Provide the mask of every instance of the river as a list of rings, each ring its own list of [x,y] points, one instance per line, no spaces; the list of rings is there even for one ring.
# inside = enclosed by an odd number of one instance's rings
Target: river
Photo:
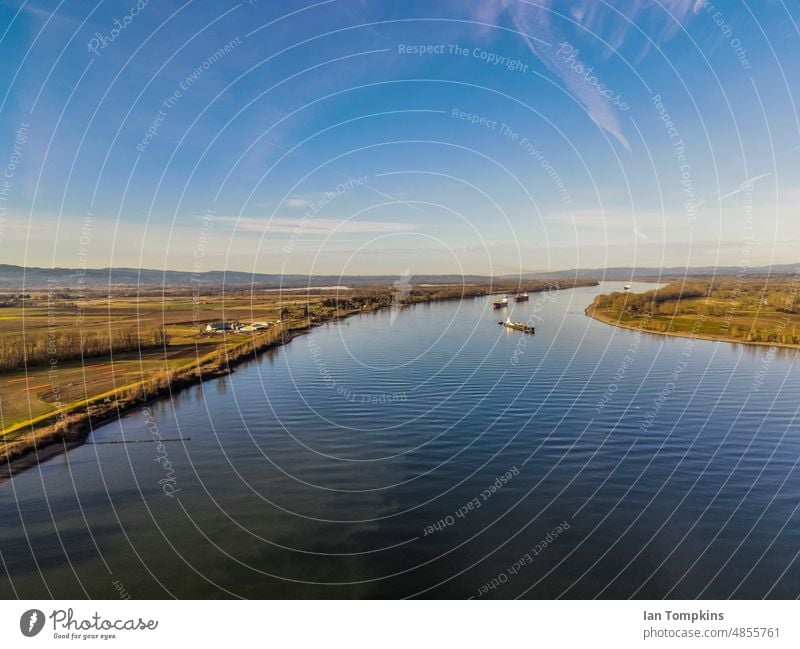
[[[223,377],[185,390],[94,430],[87,443],[0,484],[0,595],[4,598],[212,598],[216,597],[657,598],[794,598],[800,595],[800,495],[797,354],[786,349],[770,356],[767,348],[638,334],[586,318],[583,311],[597,293],[621,289],[622,283],[605,282],[602,286],[539,294],[510,307],[512,319],[534,322],[535,336],[500,328],[489,298],[427,304],[357,316],[319,327]]]

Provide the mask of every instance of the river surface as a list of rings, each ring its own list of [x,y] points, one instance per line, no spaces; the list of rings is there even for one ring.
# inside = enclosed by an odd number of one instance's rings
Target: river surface
[[[534,337],[500,328],[489,298],[429,304],[363,315],[321,327],[238,368],[233,375],[192,387],[94,430],[87,443],[0,484],[0,598],[117,598],[121,590],[132,598],[301,597],[594,598],[794,598],[800,595],[800,427],[797,422],[800,373],[795,352],[636,333],[591,320],[583,312],[596,293],[621,289],[621,283],[538,295],[510,308],[512,319],[535,322]]]

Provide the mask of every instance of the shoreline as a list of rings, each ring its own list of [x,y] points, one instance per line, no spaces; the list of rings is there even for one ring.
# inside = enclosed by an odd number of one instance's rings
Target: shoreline
[[[664,332],[651,330],[618,321],[600,314],[591,313],[591,305],[584,310],[586,316],[604,324],[611,326],[638,332],[659,336],[698,340],[703,340],[713,342],[720,342],[758,347],[777,348],[800,351],[800,345],[795,345],[775,342],[755,341],[745,341],[740,339],[724,336],[715,336],[708,334],[693,334],[690,332]]]
[[[19,428],[34,426],[33,430],[5,444],[0,453],[0,459],[5,465],[0,472],[0,484],[20,473],[82,445],[94,429],[119,419],[131,411],[172,395],[184,389],[218,378],[233,374],[237,366],[255,359],[268,350],[285,345],[315,327],[365,312],[353,310],[319,322],[308,320],[288,324],[243,341],[231,350],[218,349],[185,367],[173,370],[166,383],[158,384],[158,379],[151,379],[121,386],[110,393],[104,393],[89,398],[60,412],[50,413],[34,421],[25,422]],[[104,398],[116,397],[106,404]],[[133,391],[133,395],[124,396]]]

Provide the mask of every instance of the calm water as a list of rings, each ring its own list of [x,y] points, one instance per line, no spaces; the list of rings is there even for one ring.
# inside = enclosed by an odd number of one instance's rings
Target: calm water
[[[538,318],[535,337],[499,328],[490,298],[434,304],[356,317],[319,328],[222,379],[194,387],[94,431],[91,442],[191,437],[165,444],[161,453],[153,443],[84,445],[0,485],[0,597],[116,598],[120,586],[133,597],[436,597],[529,598],[796,597],[800,594],[800,470],[800,429],[796,423],[800,377],[794,352],[767,356],[767,349],[635,334],[590,320],[582,312],[597,292],[621,288],[608,282],[604,286],[537,296],[511,309],[513,319]]]

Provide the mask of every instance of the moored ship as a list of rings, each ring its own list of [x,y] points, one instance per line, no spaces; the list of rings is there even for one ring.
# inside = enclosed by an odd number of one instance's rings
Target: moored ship
[[[521,321],[513,322],[508,317],[505,322],[501,321],[498,323],[511,330],[519,331],[530,334],[535,334],[535,327]]]

